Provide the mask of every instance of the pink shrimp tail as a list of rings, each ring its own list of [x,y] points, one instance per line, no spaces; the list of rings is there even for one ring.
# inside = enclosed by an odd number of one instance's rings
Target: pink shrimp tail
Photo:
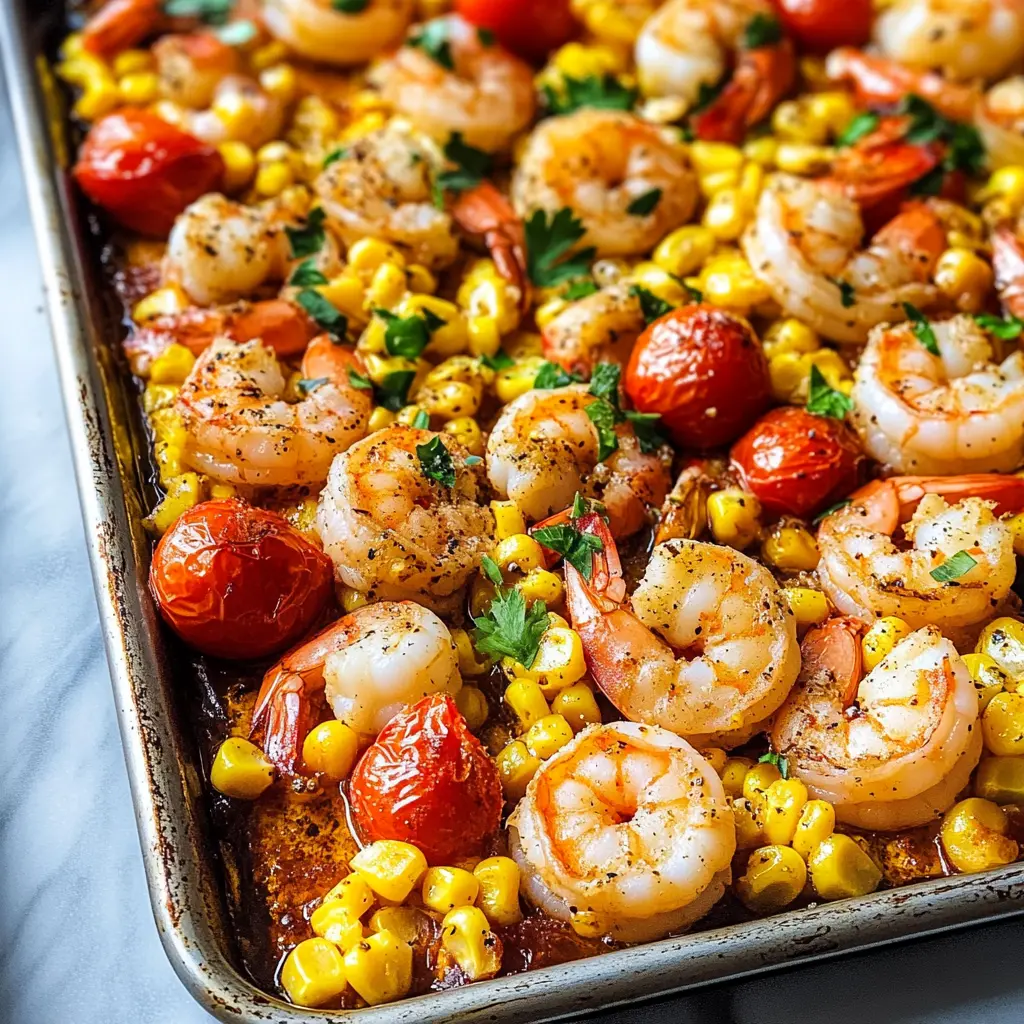
[[[995,515],[1018,512],[1024,509],[1024,477],[992,473],[979,473],[945,477],[937,476],[905,476],[873,481],[853,494],[851,498],[852,503],[866,510],[873,524],[883,532],[893,533],[898,525],[910,519],[925,494],[938,494],[952,503],[971,496],[996,502]]]
[[[271,762],[282,772],[294,773],[299,760],[302,742],[318,720],[320,708],[301,675],[286,670],[280,664],[267,671],[253,711],[249,737],[254,738],[262,734],[264,751]]]
[[[993,265],[996,287],[1007,313],[1018,318],[1024,318],[1024,243],[1008,226],[1002,225],[995,230],[992,241],[993,249]]]

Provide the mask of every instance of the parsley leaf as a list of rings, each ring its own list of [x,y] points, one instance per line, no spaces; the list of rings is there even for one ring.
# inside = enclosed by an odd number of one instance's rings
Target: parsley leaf
[[[840,301],[843,308],[850,308],[856,304],[856,293],[853,285],[846,281],[840,279],[828,278],[828,280],[838,288],[840,293]]]
[[[313,379],[301,379],[296,382],[296,389],[303,395],[307,395],[318,389],[329,382],[329,377],[322,377]]]
[[[661,415],[657,413],[645,413],[634,411],[625,411],[624,414],[626,419],[632,426],[642,453],[649,454],[655,452],[669,442],[661,428]]]
[[[638,97],[637,90],[624,85],[614,74],[606,73],[602,76],[588,76],[581,79],[566,75],[562,79],[562,88],[557,90],[547,83],[543,88],[546,104],[551,113],[558,115],[569,114],[586,107],[602,109],[628,111],[633,107]]]
[[[862,112],[854,117],[837,139],[837,146],[851,146],[861,139],[870,134],[878,127],[880,119],[877,114],[870,112]]]
[[[351,14],[358,14],[365,10],[369,4],[369,0],[331,0],[331,5],[334,10],[342,13]]]
[[[645,322],[649,325],[672,311],[674,307],[668,302],[641,286],[634,285],[630,287],[629,294],[638,299]]]
[[[481,561],[481,566],[488,579],[496,586],[503,586],[504,582],[501,570],[492,557],[484,555]]]
[[[592,374],[589,390],[590,394],[608,401],[617,409],[619,402],[618,390],[621,377],[621,367],[613,363],[603,362],[595,366]]]
[[[607,399],[599,398],[587,406],[585,410],[586,414],[597,430],[599,443],[598,461],[603,462],[618,449],[618,439],[615,430],[615,424],[620,421],[621,415],[617,410]]]
[[[429,415],[424,409],[419,409],[416,414],[411,425],[416,429],[428,429],[430,421]]]
[[[725,86],[726,80],[725,79],[714,85],[710,85],[705,82],[701,82],[698,88],[698,94],[692,110],[694,114],[703,112],[715,103]]]
[[[350,385],[358,389],[365,390],[372,390],[373,385],[371,380],[357,371],[350,366],[347,371]]]
[[[383,308],[374,308],[373,313],[386,321],[385,336],[385,348],[390,355],[411,359],[417,359],[429,344],[432,333],[447,323],[429,309],[424,308],[421,315],[414,314],[408,317],[400,317]]]
[[[1024,320],[1014,316],[1002,318],[987,313],[975,314],[974,319],[977,324],[997,338],[1006,341],[1013,340],[1021,336],[1024,331]]]
[[[527,668],[531,667],[537,657],[540,641],[550,624],[547,608],[542,601],[536,600],[528,610],[522,592],[514,587],[507,590],[500,589],[484,615],[474,619],[473,639],[478,650],[482,653],[498,657],[510,657]]]
[[[749,50],[777,44],[783,39],[782,25],[776,17],[762,13],[756,13],[745,27],[742,39],[742,47]]]
[[[325,214],[323,208],[317,207],[309,212],[303,227],[299,228],[286,227],[285,232],[290,242],[292,258],[299,259],[314,255],[321,250],[325,242],[326,237],[323,225]]]
[[[289,285],[305,288],[328,283],[328,279],[314,264],[314,260],[311,256],[299,264],[292,273],[288,281]]]
[[[948,151],[942,165],[945,170],[962,170],[970,174],[979,174],[984,162],[985,152],[981,136],[973,126],[957,123],[943,116],[929,103],[918,95],[910,94],[902,99],[897,108],[897,113],[910,117],[910,125],[904,136],[905,141],[920,145],[943,140],[947,145]]]
[[[940,352],[934,331],[927,319],[920,310],[911,304],[904,302],[902,307],[907,317],[912,323],[912,331],[927,351],[934,355],[938,356]]]
[[[407,45],[424,50],[425,54],[441,66],[450,71],[455,71],[455,66],[450,41],[448,35],[448,24],[443,21],[431,21],[422,26],[420,31],[408,39]]]
[[[534,389],[549,390],[566,386],[570,384],[581,382],[579,377],[565,370],[557,364],[545,361],[541,366],[534,380]]]
[[[416,452],[423,473],[427,478],[435,481],[448,488],[454,487],[456,480],[454,463],[448,450],[439,437],[435,436],[427,444],[416,445]]]
[[[311,288],[306,287],[301,290],[296,297],[296,301],[309,315],[316,323],[334,339],[341,341],[345,340],[348,328],[348,319],[336,307],[319,293]]]
[[[225,24],[230,13],[234,6],[235,0],[164,0],[162,7],[164,13],[171,17],[196,17],[206,24],[218,26]]]
[[[931,570],[929,575],[938,582],[943,583],[955,581],[967,573],[977,565],[977,560],[965,551],[960,550],[942,564]]]
[[[843,499],[826,508],[817,515],[812,521],[812,525],[818,525],[827,517],[845,507],[851,504],[851,499]]]
[[[483,365],[495,371],[503,370],[511,367],[515,365],[515,361],[503,350],[499,349],[494,355],[484,355],[480,357]]]
[[[758,763],[769,763],[775,766],[779,771],[782,779],[788,779],[789,773],[788,758],[773,752],[769,752],[758,758]]]
[[[910,194],[918,196],[938,196],[941,192],[946,178],[946,169],[941,165],[934,168],[912,183],[909,188]]]
[[[651,214],[656,208],[660,202],[664,191],[660,188],[654,188],[634,199],[627,207],[627,213],[633,216],[646,216]]]
[[[550,223],[546,211],[538,210],[525,223],[528,275],[533,283],[540,287],[553,287],[575,278],[587,275],[590,265],[596,254],[596,248],[589,247],[570,256],[569,251],[586,233],[582,223],[569,208],[563,208],[551,216]]]
[[[567,301],[574,301],[585,298],[595,293],[599,290],[597,284],[590,278],[586,278],[572,282],[562,295]]]
[[[683,282],[681,282],[686,290],[692,302],[697,303],[703,303],[704,299],[703,292],[699,289],[691,286]]]
[[[346,157],[348,152],[348,147],[337,147],[329,152],[323,159],[322,167],[327,168],[332,164]]]
[[[451,163],[456,165],[456,169],[441,171],[436,178],[437,187],[455,192],[466,191],[479,185],[492,169],[493,161],[490,155],[465,143],[461,133],[455,131],[444,146],[444,157]]]
[[[397,412],[406,404],[408,391],[415,376],[416,370],[402,370],[389,373],[376,388],[376,395],[378,404],[392,412]]]
[[[853,409],[853,402],[850,397],[830,387],[817,365],[812,364],[810,372],[809,391],[806,407],[808,411],[814,414],[838,419],[842,419]]]
[[[536,530],[531,534],[540,544],[562,556],[570,564],[589,582],[593,573],[593,553],[603,550],[603,541],[598,537],[581,531],[569,524],[547,526]]]

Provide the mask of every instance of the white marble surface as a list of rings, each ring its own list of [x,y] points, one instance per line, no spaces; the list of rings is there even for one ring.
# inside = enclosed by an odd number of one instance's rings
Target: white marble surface
[[[89,577],[36,260],[6,107],[0,84],[0,366],[0,636],[0,1021],[12,1024],[194,1024],[211,1019],[192,1002],[167,965],[151,917]],[[740,1024],[962,1024],[1019,1024],[1024,1018],[1024,976],[1020,968],[1024,923],[1011,923],[710,990],[657,1006],[610,1014],[607,1022],[730,1021]]]

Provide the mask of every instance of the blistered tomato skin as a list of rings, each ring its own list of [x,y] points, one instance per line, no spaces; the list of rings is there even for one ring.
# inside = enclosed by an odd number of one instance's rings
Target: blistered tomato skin
[[[767,362],[757,336],[744,320],[712,306],[690,305],[675,310],[650,325],[636,342],[625,377],[625,389],[639,411],[659,414],[678,445],[685,448],[708,449],[727,444],[740,435],[770,403],[770,383]]]
[[[162,538],[155,549],[149,582],[164,619],[187,644],[205,653],[227,659],[256,659],[280,652],[300,639],[314,624],[330,598],[333,587],[333,567],[329,558],[282,517],[235,499],[204,502],[185,512]]]
[[[770,410],[734,446],[731,452],[732,463],[744,486],[756,495],[767,513],[774,515],[789,514],[802,517],[821,510],[846,496],[858,487],[865,459],[856,435],[841,420],[812,414],[800,407],[789,406]]]
[[[578,31],[579,27],[571,12],[569,0],[457,0],[456,9],[465,20],[478,27],[493,32],[498,41],[509,50],[528,59],[540,61],[551,51],[571,39]]]
[[[792,36],[803,48],[823,53],[840,46],[851,46],[858,47],[868,42],[871,34],[873,7],[871,0],[776,0],[780,18],[788,35]]]
[[[497,769],[481,743],[473,736],[451,697],[442,693],[428,696],[395,716],[361,758],[351,776],[349,793],[355,823],[364,842],[388,839],[411,843],[422,851],[431,865],[441,866],[484,853],[484,843],[500,828],[502,793]]]
[[[177,216],[195,199],[219,187],[224,171],[223,159],[216,149],[143,109],[125,108],[101,119],[92,126],[83,144],[73,173],[84,193],[123,226],[152,237],[163,238],[168,235]]]

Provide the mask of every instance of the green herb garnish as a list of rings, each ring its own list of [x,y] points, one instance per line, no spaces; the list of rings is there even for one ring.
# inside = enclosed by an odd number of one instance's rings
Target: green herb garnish
[[[285,232],[290,242],[292,258],[300,259],[314,255],[321,250],[325,242],[326,236],[323,226],[325,215],[323,208],[317,207],[309,212],[303,227],[299,228],[286,227]]]
[[[406,405],[408,392],[417,371],[411,370],[402,370],[389,373],[375,389],[378,404],[392,412],[396,412]]]
[[[961,549],[942,564],[930,571],[930,577],[941,583],[952,582],[963,576],[978,564],[976,559]]]
[[[629,294],[638,300],[645,322],[649,325],[672,311],[674,307],[668,302],[641,286],[634,285],[629,288]]]
[[[502,573],[499,566],[491,556],[483,555],[481,562],[481,566],[488,579],[496,586],[503,586],[504,582]]]
[[[627,207],[627,213],[633,216],[646,216],[651,214],[656,208],[660,202],[664,191],[660,188],[654,188],[634,199]]]
[[[348,378],[350,385],[358,389],[365,390],[372,390],[373,385],[371,380],[357,371],[350,366],[347,370]]]
[[[318,325],[334,339],[340,341],[344,341],[347,335],[348,325],[347,317],[343,314],[330,302],[319,293],[311,288],[304,288],[296,295],[296,301]]]
[[[762,13],[756,13],[746,25],[742,39],[742,46],[746,49],[756,49],[777,44],[782,40],[783,36],[782,26],[778,19],[770,15]]]
[[[254,22],[248,19],[241,19],[215,28],[214,34],[223,44],[233,47],[241,47],[252,41],[257,36],[258,30]]]
[[[661,415],[657,413],[645,413],[627,410],[623,413],[627,421],[632,425],[634,433],[637,438],[641,452],[648,454],[655,452],[669,442],[661,428]]]
[[[368,7],[370,0],[331,0],[331,5],[334,10],[342,13],[351,14],[357,14],[362,12]]]
[[[454,464],[449,452],[439,437],[435,436],[427,444],[416,445],[416,452],[423,473],[427,478],[435,481],[448,488],[454,487],[456,479]]]
[[[503,350],[499,349],[494,355],[484,355],[480,357],[482,364],[487,367],[495,371],[499,371],[510,368],[515,365],[515,361]]]
[[[1014,315],[1001,318],[989,313],[974,314],[974,321],[981,327],[1000,340],[1009,341],[1019,338],[1024,330],[1024,321]]]
[[[461,192],[474,188],[490,174],[493,164],[492,158],[488,153],[464,143],[462,133],[454,132],[450,137],[444,148],[444,157],[451,163],[455,165],[455,169],[442,171],[436,175],[436,183],[439,188],[454,192]]]
[[[527,668],[531,667],[537,657],[540,641],[550,624],[547,608],[539,599],[528,609],[521,591],[515,588],[503,589],[496,583],[497,593],[485,614],[474,619],[473,641],[481,653],[497,657],[510,657]]]
[[[430,419],[428,414],[425,410],[421,409],[417,411],[412,423],[412,427],[416,429],[429,429]]]
[[[843,308],[849,308],[856,304],[856,295],[854,286],[848,282],[840,279],[828,278],[828,280],[838,288],[840,293],[840,301]]]
[[[911,304],[904,302],[902,306],[906,316],[912,323],[912,329],[914,334],[929,353],[938,356],[940,352],[936,336],[932,327],[921,311]]]
[[[448,27],[445,21],[431,21],[422,26],[420,31],[408,39],[407,45],[421,49],[429,57],[446,70],[454,71],[455,67],[450,41],[448,35]]]
[[[554,287],[573,279],[587,275],[592,261],[596,254],[596,248],[590,247],[570,255],[570,250],[586,233],[584,226],[569,208],[563,208],[549,218],[543,210],[537,210],[525,224],[528,275],[533,283],[540,287]]]
[[[585,410],[586,414],[597,430],[599,443],[598,462],[603,462],[618,449],[618,440],[614,425],[621,420],[621,414],[607,399],[599,398],[587,405]]]
[[[563,76],[561,89],[555,89],[549,84],[544,85],[543,90],[547,107],[553,114],[562,115],[569,114],[586,107],[613,110],[631,110],[638,97],[637,90],[626,86],[613,74],[607,73],[602,76],[590,76],[582,78]]]
[[[164,0],[162,7],[164,13],[170,17],[197,18],[206,24],[217,26],[225,24],[234,6],[235,0]]]
[[[589,582],[593,573],[593,553],[603,550],[603,541],[598,537],[581,531],[569,523],[545,527],[535,530],[532,535],[540,544],[562,556],[570,564]]]
[[[824,519],[843,508],[851,504],[851,499],[844,499],[826,508],[812,519],[812,525],[819,525]]]
[[[814,414],[842,420],[853,408],[853,402],[850,397],[830,386],[818,367],[812,363],[810,373],[808,398],[806,406],[807,410]]]
[[[402,318],[382,308],[375,308],[372,312],[386,322],[385,335],[385,348],[390,355],[410,359],[417,359],[428,345],[432,334],[447,322],[425,307],[421,313]]]
[[[581,382],[579,377],[567,371],[557,364],[550,362],[545,362],[540,367],[534,381],[534,389],[550,390]]]
[[[320,270],[316,268],[314,258],[310,257],[299,264],[292,273],[288,281],[289,285],[304,288],[328,283],[328,278]]]
[[[595,365],[591,378],[589,392],[596,397],[609,401],[617,408],[619,404],[619,395],[618,390],[621,377],[621,367],[613,363],[603,362]]]
[[[576,301],[587,297],[595,293],[599,290],[597,284],[590,278],[585,278],[571,283],[565,291],[563,297],[568,301]]]
[[[311,379],[299,379],[296,383],[296,389],[303,395],[307,395],[315,391],[329,382],[330,378],[326,377]]]
[[[773,752],[770,752],[763,755],[758,759],[758,763],[768,763],[774,765],[779,771],[782,779],[788,779],[789,773],[788,758]]]
[[[348,152],[348,147],[337,147],[328,153],[324,158],[322,165],[323,168],[327,168],[332,164],[346,157]]]
[[[878,127],[880,119],[877,114],[870,112],[862,112],[854,117],[837,139],[837,145],[846,147],[851,146],[874,131]]]

